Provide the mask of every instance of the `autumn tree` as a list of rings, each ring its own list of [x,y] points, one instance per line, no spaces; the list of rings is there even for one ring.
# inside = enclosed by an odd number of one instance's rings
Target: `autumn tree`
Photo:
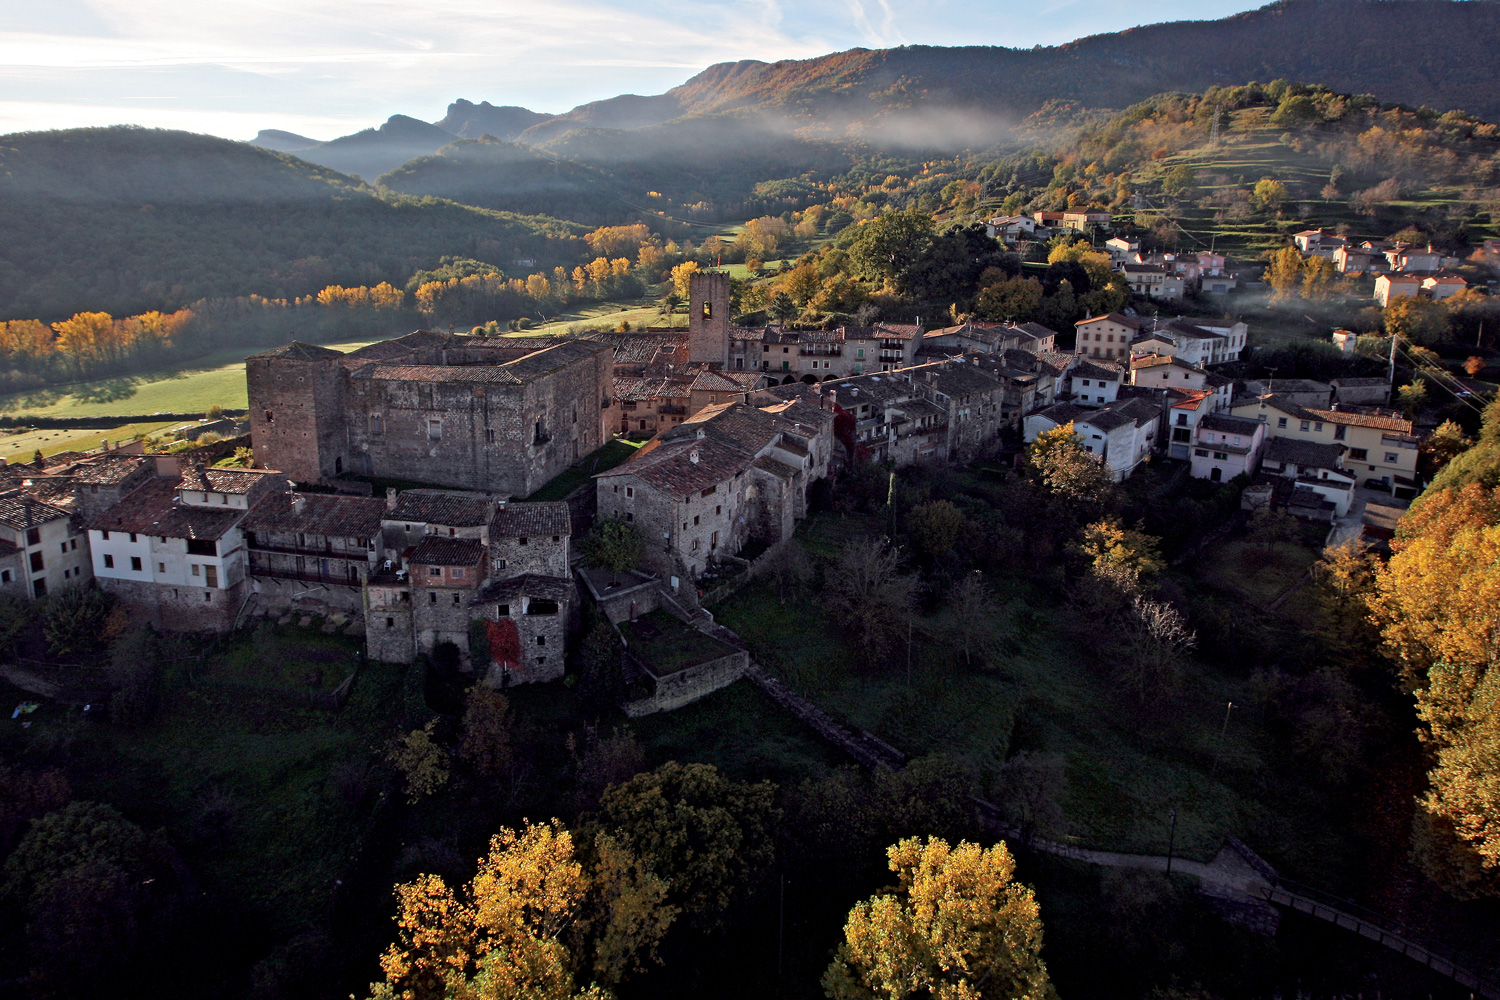
[[[1087,453],[1082,439],[1071,422],[1039,434],[1028,449],[1027,458],[1031,467],[1048,490],[1076,507],[1087,508],[1107,499],[1112,490],[1112,483],[1100,463]]]
[[[1449,462],[1472,446],[1474,442],[1465,435],[1461,427],[1453,420],[1445,420],[1421,443],[1419,457],[1424,474],[1429,478],[1446,466]]]
[[[1166,566],[1160,554],[1159,539],[1141,531],[1123,527],[1117,519],[1109,518],[1089,524],[1084,529],[1078,550],[1090,561],[1091,570],[1111,575],[1122,572],[1137,581],[1161,572]]]
[[[1448,311],[1443,304],[1429,299],[1412,296],[1401,296],[1390,300],[1382,312],[1386,332],[1411,344],[1428,345],[1446,339],[1450,323]]]
[[[1144,705],[1148,699],[1170,692],[1177,686],[1186,659],[1196,647],[1196,636],[1181,613],[1170,603],[1135,593],[1132,598],[1115,663],[1116,679]]]
[[[481,681],[471,686],[465,697],[465,707],[461,722],[458,755],[472,770],[480,779],[492,779],[501,776],[512,762],[512,739],[508,700],[505,695]]]
[[[835,1000],[902,1000],[919,995],[940,1000],[1049,1000],[1056,997],[1040,954],[1043,933],[1038,907],[1030,888],[1014,881],[1014,862],[1003,842],[987,849],[963,840],[953,847],[943,840],[908,838],[888,849],[889,866],[900,882],[895,890],[858,904],[848,913],[843,940],[821,981],[827,995]]]
[[[919,584],[915,577],[901,572],[899,553],[880,539],[865,539],[846,546],[826,573],[825,591],[828,610],[854,645],[864,663],[873,665],[888,657],[898,643],[905,640],[914,615]]]
[[[1278,212],[1288,198],[1288,191],[1284,183],[1274,178],[1267,177],[1259,180],[1255,185],[1252,192],[1252,202],[1257,210],[1268,212]]]
[[[775,786],[768,782],[751,784],[729,780],[711,765],[670,762],[606,789],[600,800],[599,821],[620,843],[671,885],[666,898],[697,926],[708,928],[720,927],[725,909],[749,894],[757,877],[768,869],[774,857]]]
[[[849,247],[849,259],[857,276],[872,280],[886,280],[893,283],[899,291],[906,292],[914,269],[933,243],[935,234],[932,217],[915,208],[900,212],[890,212],[862,225]]]
[[[457,894],[439,876],[427,875],[396,888],[398,939],[380,958],[385,981],[371,986],[372,1000],[445,1000],[456,996],[478,1000],[604,1000],[616,984],[654,959],[656,947],[678,912],[666,902],[667,884],[609,834],[596,835],[585,858],[576,850],[572,836],[556,819],[546,824],[526,823],[520,831],[504,827],[494,836],[474,878]]]
[[[1302,291],[1307,262],[1301,252],[1294,246],[1286,246],[1272,254],[1265,275],[1266,282],[1273,289],[1273,298],[1277,301],[1286,301]]]
[[[437,722],[434,718],[423,727],[391,741],[387,748],[386,758],[403,777],[404,790],[409,802],[414,803],[442,788],[447,783],[450,773],[448,752],[431,738]]]

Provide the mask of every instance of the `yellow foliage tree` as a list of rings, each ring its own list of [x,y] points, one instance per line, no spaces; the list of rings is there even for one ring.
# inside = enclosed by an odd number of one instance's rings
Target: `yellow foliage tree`
[[[698,264],[693,261],[687,261],[672,268],[671,279],[673,290],[681,300],[686,301],[689,296],[689,284],[692,275],[700,270]]]
[[[953,847],[940,838],[907,838],[888,849],[889,867],[899,878],[898,890],[860,903],[849,912],[843,940],[821,983],[832,1000],[902,1000],[919,995],[939,1000],[1052,1000],[1056,995],[1041,957],[1042,927],[1038,907],[1030,888],[1013,881],[1014,862],[1003,842],[988,849],[964,841]]]
[[[439,876],[427,875],[398,888],[398,939],[380,959],[386,981],[372,985],[373,1000],[443,1000],[455,996],[479,1000],[574,1000],[609,997],[608,988],[655,957],[655,948],[677,914],[665,901],[666,885],[607,834],[597,836],[589,863],[578,858],[571,835],[556,819],[547,824],[527,824],[519,831],[503,827],[491,841],[489,851],[462,895],[455,894]]]

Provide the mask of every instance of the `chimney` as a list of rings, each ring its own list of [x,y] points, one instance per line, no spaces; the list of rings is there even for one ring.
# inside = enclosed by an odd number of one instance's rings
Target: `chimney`
[[[689,456],[690,462],[696,465],[699,461],[699,455],[698,450],[695,448],[690,451]]]
[[[397,489],[393,487],[388,487],[385,492],[385,503],[387,511],[393,510],[396,505],[398,493]]]
[[[294,514],[300,514],[304,511],[306,504],[306,500],[304,495],[300,493],[292,493],[291,509]]]

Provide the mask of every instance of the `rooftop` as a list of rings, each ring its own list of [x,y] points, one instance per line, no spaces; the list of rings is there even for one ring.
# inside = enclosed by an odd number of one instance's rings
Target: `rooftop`
[[[485,546],[479,539],[462,539],[428,535],[416,547],[408,558],[409,565],[449,566],[468,567],[480,564],[485,556]]]
[[[571,532],[571,519],[569,505],[565,502],[508,502],[497,506],[491,525],[491,536],[516,537],[568,536]]]
[[[366,540],[378,535],[385,512],[384,500],[380,498],[280,491],[264,497],[249,512],[241,526],[247,530],[274,532],[291,532]]]
[[[246,515],[243,510],[182,504],[177,495],[177,484],[169,479],[152,478],[102,513],[88,520],[86,527],[103,531],[123,531],[164,537],[197,540],[216,540],[231,530]]]
[[[68,512],[58,507],[41,501],[29,495],[23,490],[8,490],[0,494],[0,525],[16,530],[26,530],[62,518],[70,516]]]
[[[490,518],[492,499],[484,494],[436,489],[414,489],[401,492],[394,507],[383,515],[383,520],[433,524],[455,527],[476,527],[486,524]]]
[[[245,494],[266,481],[268,477],[282,478],[283,474],[277,471],[260,469],[218,468],[199,466],[190,466],[182,471],[180,487],[185,490],[213,492],[227,494]]]

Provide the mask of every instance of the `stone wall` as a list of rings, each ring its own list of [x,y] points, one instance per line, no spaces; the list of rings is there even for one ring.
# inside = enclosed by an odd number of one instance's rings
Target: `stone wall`
[[[413,628],[416,652],[431,655],[439,644],[446,641],[453,642],[466,658],[469,650],[470,605],[475,595],[474,589],[447,587],[418,587],[413,587],[412,602]]]
[[[335,358],[306,359],[262,356],[246,360],[247,393],[251,403],[251,436],[258,466],[283,471],[293,481],[314,482],[335,477],[341,470],[344,437],[344,372]]]
[[[520,537],[492,536],[490,540],[491,576],[497,580],[527,574],[567,578],[570,574],[568,562],[569,536],[529,536],[522,545]]]
[[[299,601],[325,605],[330,609],[358,613],[363,610],[362,587],[358,584],[344,585],[258,576],[251,574],[250,587],[261,607],[294,609]]]
[[[749,666],[749,653],[743,650],[738,650],[712,661],[688,668],[655,680],[655,692],[650,696],[630,702],[623,706],[627,716],[637,717],[680,708],[734,682],[745,674]]]
[[[148,623],[159,629],[178,632],[226,632],[231,630],[248,593],[247,584],[242,580],[224,588],[210,589],[179,587],[99,576],[98,585],[117,599],[135,621]]]

